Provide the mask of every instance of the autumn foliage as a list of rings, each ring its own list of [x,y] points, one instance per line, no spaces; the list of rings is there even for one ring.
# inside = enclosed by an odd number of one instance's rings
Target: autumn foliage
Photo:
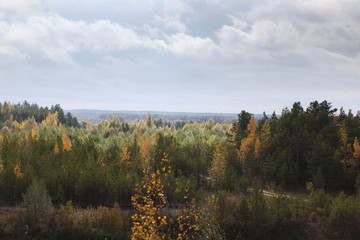
[[[316,233],[318,229],[305,231],[303,226],[325,229],[332,224],[340,228],[338,236],[350,236],[341,230],[340,226],[353,234],[355,240],[360,238],[355,232],[360,216],[359,198],[360,180],[360,114],[333,109],[330,103],[314,101],[305,110],[298,101],[291,107],[287,107],[279,114],[258,116],[242,111],[233,122],[220,123],[217,118],[194,121],[166,122],[154,115],[145,120],[137,120],[131,125],[119,118],[100,122],[73,124],[71,115],[62,113],[60,107],[44,108],[32,111],[29,106],[0,103],[0,203],[20,205],[28,187],[34,179],[42,179],[55,207],[60,209],[54,212],[51,221],[41,221],[41,239],[63,239],[54,232],[73,234],[81,232],[83,238],[76,236],[72,239],[104,238],[115,239],[219,239],[225,234],[228,239],[311,239],[305,234]],[[20,217],[8,218],[0,207],[0,239],[17,226],[22,237],[26,231]],[[299,192],[305,193],[307,188],[309,195],[295,196]],[[120,203],[116,208],[100,207],[111,206],[116,202]],[[70,200],[74,206],[63,206]],[[121,228],[121,237],[116,231]],[[59,229],[51,229],[55,224]],[[125,217],[117,218],[118,213]],[[335,197],[341,191],[346,192]],[[196,199],[196,203],[189,199]],[[44,228],[50,229],[47,233]]]
[[[167,223],[167,217],[160,214],[160,210],[164,208],[167,202],[164,190],[164,186],[159,174],[164,173],[165,175],[167,171],[166,166],[168,161],[165,155],[161,162],[164,166],[162,169],[147,175],[145,170],[143,171],[144,175],[144,179],[141,183],[137,185],[136,190],[136,194],[132,198],[132,202],[134,209],[135,207],[136,213],[132,217],[133,222],[132,233],[132,240],[141,239],[165,239],[166,235],[163,231],[164,227]]]

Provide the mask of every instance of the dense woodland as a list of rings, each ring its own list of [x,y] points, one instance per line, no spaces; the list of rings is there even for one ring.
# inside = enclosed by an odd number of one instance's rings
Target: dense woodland
[[[30,236],[41,235],[49,238],[68,239],[128,239],[165,238],[180,239],[307,239],[323,237],[327,239],[358,239],[360,230],[360,195],[360,115],[335,109],[326,101],[321,102],[313,101],[305,110],[298,101],[290,108],[284,108],[279,116],[274,113],[269,117],[264,113],[263,119],[257,120],[249,113],[243,110],[238,116],[238,120],[234,124],[219,123],[211,119],[205,122],[184,122],[179,126],[156,119],[149,114],[146,119],[129,123],[114,119],[103,121],[96,125],[90,123],[80,123],[69,113],[65,115],[59,104],[49,109],[25,102],[21,104],[0,103],[0,200],[4,206],[19,206],[13,215],[0,213],[0,236]],[[35,220],[27,214],[31,208],[31,195],[34,191],[41,195],[44,203],[55,208],[48,217],[53,220],[43,221],[46,217],[37,213]],[[147,220],[156,225],[144,225]],[[150,204],[155,211],[146,208]]]

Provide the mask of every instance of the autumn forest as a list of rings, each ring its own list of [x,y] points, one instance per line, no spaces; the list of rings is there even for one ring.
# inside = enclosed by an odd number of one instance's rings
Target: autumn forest
[[[81,122],[70,113],[65,113],[61,106],[42,107],[26,102],[17,104],[6,102],[0,104],[0,239],[7,239],[339,239],[360,239],[360,114],[333,108],[331,103],[326,101],[313,101],[305,108],[297,101],[290,107],[285,107],[280,114],[264,115],[260,118],[242,110],[234,123],[220,123],[215,120],[171,122],[164,124],[162,120],[148,114],[145,120],[126,122],[115,119],[104,120],[99,123]]]

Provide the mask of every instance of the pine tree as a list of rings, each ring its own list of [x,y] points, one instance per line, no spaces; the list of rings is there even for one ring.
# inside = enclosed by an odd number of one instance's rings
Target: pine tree
[[[146,126],[150,128],[151,128],[153,124],[152,121],[151,115],[152,114],[148,113],[146,119]]]

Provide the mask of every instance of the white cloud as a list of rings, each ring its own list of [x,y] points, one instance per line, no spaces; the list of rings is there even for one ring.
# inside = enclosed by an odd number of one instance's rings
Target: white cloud
[[[161,1],[162,3],[162,9],[161,14],[155,15],[154,20],[155,23],[158,24],[163,25],[166,29],[171,30],[177,32],[186,32],[187,30],[186,24],[183,20],[184,15],[188,14],[193,12],[193,10],[188,4],[181,0],[167,0],[165,1]]]
[[[9,18],[18,17],[24,17],[24,15],[33,14],[31,13],[37,12],[41,12],[45,11],[46,8],[44,6],[43,0],[0,0],[0,18],[4,18],[5,17]]]
[[[0,43],[3,49],[8,49],[8,51],[0,51],[0,53],[5,54],[25,55],[31,57],[39,57],[61,62],[71,62],[72,54],[82,51],[97,52],[101,53],[108,51],[120,51],[135,47],[146,47],[147,42],[147,38],[142,38],[130,28],[107,20],[102,20],[89,23],[82,21],[72,21],[64,18],[58,15],[46,15],[42,16],[33,16],[29,18],[24,22],[14,21],[16,22],[0,22]]]
[[[212,57],[219,53],[220,53],[220,48],[209,38],[192,37],[183,33],[177,33],[179,34],[174,34],[167,38],[168,44],[164,46],[165,49],[177,55],[181,55],[199,57]]]
[[[219,29],[216,34],[219,45],[228,56],[232,56],[238,60],[252,60],[248,64],[257,65],[261,62],[290,65],[309,68],[309,64],[315,69],[321,66],[322,71],[327,68],[342,70],[346,69],[358,74],[358,57],[360,53],[360,18],[358,14],[360,10],[360,5],[351,0],[347,1],[296,1],[276,0],[274,1],[263,1],[254,3],[253,7],[228,15],[232,20],[232,24],[228,24]]]
[[[73,55],[82,52],[86,52],[98,54],[106,56],[127,50],[141,49],[146,50],[165,51],[176,55],[189,56],[210,56],[214,53],[220,50],[210,38],[193,37],[184,33],[178,33],[169,35],[157,33],[155,38],[137,33],[134,27],[123,25],[107,20],[100,20],[92,22],[79,21],[75,21],[67,19],[55,14],[45,14],[47,15],[32,16],[23,21],[0,21],[0,43],[2,47],[0,50],[0,55],[7,56],[11,55],[15,58],[23,59],[26,57],[30,59],[35,58],[42,58],[51,60],[57,62],[74,63]]]

